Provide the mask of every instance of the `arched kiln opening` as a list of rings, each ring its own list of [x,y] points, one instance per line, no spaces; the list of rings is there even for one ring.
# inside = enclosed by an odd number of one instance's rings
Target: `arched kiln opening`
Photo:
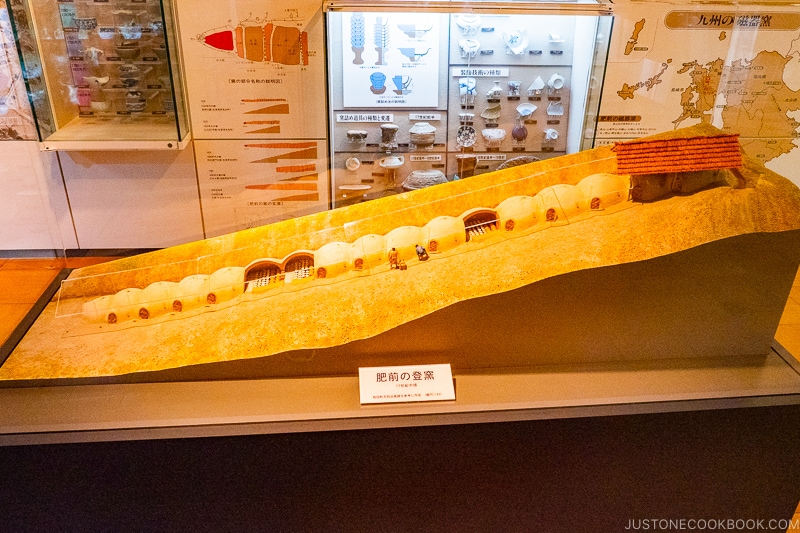
[[[282,272],[279,265],[271,261],[262,261],[254,264],[247,269],[245,273],[245,283],[244,290],[246,291],[249,286],[253,288],[264,287],[270,284],[280,281]]]
[[[482,210],[471,214],[464,219],[464,223],[466,232],[466,240],[469,241],[472,237],[477,237],[498,229],[498,217],[496,212],[492,210]]]
[[[312,275],[314,268],[314,259],[313,255],[306,253],[302,253],[293,256],[287,260],[285,268],[286,273],[293,273],[293,279],[301,279],[309,277]]]

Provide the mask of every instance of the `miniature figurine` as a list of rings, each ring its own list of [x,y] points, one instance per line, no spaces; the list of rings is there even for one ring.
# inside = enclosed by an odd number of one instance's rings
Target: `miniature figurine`
[[[398,262],[399,258],[399,254],[394,246],[388,254],[389,263],[390,269],[399,269],[399,264]]]
[[[424,247],[418,244],[415,247],[417,255],[420,261],[425,261],[429,259],[428,253],[427,252]]]

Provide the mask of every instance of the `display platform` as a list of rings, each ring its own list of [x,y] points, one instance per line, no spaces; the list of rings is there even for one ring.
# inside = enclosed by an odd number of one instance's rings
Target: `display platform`
[[[768,355],[573,365],[559,365],[460,372],[455,375],[456,401],[359,406],[359,384],[356,376],[291,379],[269,379],[5,388],[0,389],[0,445],[13,445],[220,436],[494,422],[800,404],[800,364],[775,341]]]
[[[800,264],[800,189],[742,154],[737,137],[699,126],[518,167],[74,271],[67,277],[0,368],[9,434],[24,435],[134,431],[137,437],[210,432],[320,430],[404,424],[448,423],[542,417],[796,402],[800,389],[795,360],[775,347],[774,337]],[[357,375],[361,367],[450,364],[456,384],[456,401],[421,405],[360,406]]]

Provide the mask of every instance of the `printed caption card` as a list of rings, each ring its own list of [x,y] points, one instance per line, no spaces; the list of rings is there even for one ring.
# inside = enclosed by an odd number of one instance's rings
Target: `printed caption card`
[[[455,393],[450,364],[434,364],[432,365],[419,365],[380,367],[368,367],[359,369],[360,404],[366,404],[455,400]]]

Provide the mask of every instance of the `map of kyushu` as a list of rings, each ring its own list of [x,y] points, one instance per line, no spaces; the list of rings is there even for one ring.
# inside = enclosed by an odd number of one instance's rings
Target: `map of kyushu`
[[[785,56],[775,51],[761,51],[750,61],[743,59],[736,59],[727,67],[721,58],[701,66],[696,62],[685,63],[677,74],[689,74],[691,81],[681,96],[681,114],[673,122],[677,128],[685,119],[699,119],[710,124],[714,119],[714,110],[721,110],[722,129],[738,132],[743,140],[742,144],[747,153],[765,162],[793,150],[796,146],[793,142],[798,135],[797,130],[800,124],[792,115],[800,109],[800,89],[794,90],[785,83],[785,74],[790,63],[800,61],[797,55]]]

